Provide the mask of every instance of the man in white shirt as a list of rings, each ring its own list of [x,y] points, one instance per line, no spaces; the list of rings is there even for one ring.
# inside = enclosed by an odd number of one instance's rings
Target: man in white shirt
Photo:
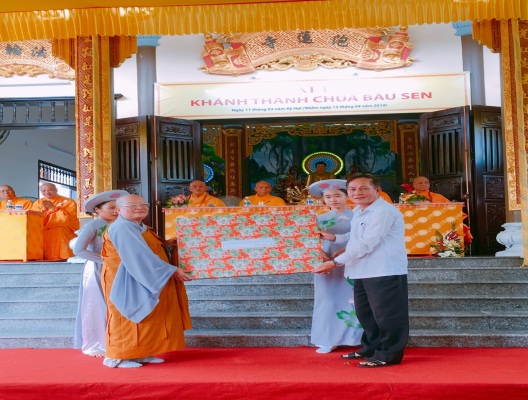
[[[325,262],[314,271],[318,273],[326,273],[337,266],[345,265],[345,276],[354,280],[354,300],[357,316],[364,329],[361,348],[356,352],[340,356],[347,359],[366,358],[357,365],[364,368],[374,368],[397,364],[401,362],[408,339],[409,331],[407,273],[407,259],[404,238],[404,225],[403,218],[399,210],[379,197],[378,188],[380,183],[374,176],[365,174],[352,177],[347,183],[347,192],[349,197],[357,206],[354,210],[350,233],[341,235],[335,235],[328,232],[321,232],[321,238],[339,243],[347,243],[346,248],[333,255],[333,259]]]

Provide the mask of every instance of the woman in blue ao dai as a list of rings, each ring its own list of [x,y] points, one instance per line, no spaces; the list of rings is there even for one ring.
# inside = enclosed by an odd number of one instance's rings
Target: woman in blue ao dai
[[[314,305],[312,321],[311,342],[318,347],[317,353],[329,353],[338,346],[355,346],[360,344],[361,337],[363,330],[356,316],[353,299],[353,280],[347,280],[344,276],[344,266],[338,266],[328,273],[314,275]],[[322,197],[326,205],[330,207],[330,211],[317,217],[318,224],[320,229],[336,234],[343,234],[349,232],[353,213],[347,206],[346,181],[334,179],[315,183],[310,186],[310,193],[317,197]],[[333,259],[332,255],[345,245],[324,240],[322,249],[325,259]]]
[[[108,225],[115,221],[118,216],[116,208],[116,199],[129,193],[123,190],[111,190],[91,196],[84,204],[85,211],[89,214],[96,214],[97,217],[83,226],[80,231],[73,246],[73,251],[76,256],[86,259],[80,284],[77,316],[76,317],[73,347],[79,349],[85,354],[97,357],[105,356],[106,342],[106,307],[101,286],[101,273],[102,263],[101,252],[103,241],[102,236]]]

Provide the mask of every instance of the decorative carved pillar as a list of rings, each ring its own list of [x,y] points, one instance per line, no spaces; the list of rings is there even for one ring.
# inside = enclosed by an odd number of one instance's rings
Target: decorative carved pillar
[[[418,174],[418,166],[420,157],[419,154],[419,125],[416,123],[404,123],[398,125],[398,151],[401,157],[402,173],[402,179],[407,182],[411,182]]]
[[[136,39],[129,37],[79,37],[75,39],[54,41],[53,48],[54,55],[60,57],[76,70],[76,99],[77,173],[78,209],[83,211],[83,205],[86,199],[92,195],[113,188],[112,167],[114,118],[113,109],[113,91],[111,67],[117,67],[136,50]],[[85,216],[81,211],[80,216]]]

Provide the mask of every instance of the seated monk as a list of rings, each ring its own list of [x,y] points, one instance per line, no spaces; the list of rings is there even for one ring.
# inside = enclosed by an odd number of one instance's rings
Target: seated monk
[[[275,196],[270,195],[272,188],[270,183],[266,181],[258,181],[254,189],[256,194],[251,196],[247,196],[247,199],[249,199],[252,205],[280,206],[285,206],[286,204],[282,198]],[[239,205],[242,206],[246,198],[241,201]]]
[[[189,186],[189,190],[191,191],[191,195],[188,197],[189,201],[188,206],[191,207],[224,207],[227,205],[216,197],[212,196],[207,193],[207,186],[202,180],[196,180],[191,182]]]
[[[430,191],[430,182],[428,178],[423,176],[419,176],[414,179],[413,183],[413,187],[417,194],[425,196],[430,202],[435,203],[444,203],[451,202],[447,198],[440,194]],[[467,245],[471,243],[473,238],[468,227],[465,223],[463,226],[464,238],[464,244]],[[468,215],[464,214],[464,218]]]
[[[40,186],[40,192],[44,197],[34,202],[31,209],[35,211],[39,211],[44,213],[44,260],[63,260],[73,256],[73,252],[69,246],[69,241],[75,237],[75,231],[79,229],[79,220],[77,216],[77,205],[75,201],[64,196],[58,195],[56,186],[51,183],[45,183]]]
[[[32,203],[31,201],[24,198],[17,197],[14,190],[11,186],[7,185],[2,185],[0,188],[0,210],[5,210],[7,201],[11,200],[14,209],[17,205],[23,207],[21,208],[27,210],[31,209]]]
[[[381,198],[391,204],[393,203],[393,202],[389,195],[380,188],[382,187],[378,187],[377,190],[378,193]]]
[[[331,179],[335,179],[335,175],[331,172],[326,172],[327,165],[324,161],[320,161],[315,164],[315,166],[316,170],[313,172],[309,174],[308,179],[306,186],[310,186],[309,185],[318,181]]]
[[[417,194],[425,196],[430,202],[436,203],[451,202],[447,198],[440,194],[436,193],[430,191],[430,182],[428,178],[423,176],[419,176],[414,179],[413,183],[413,187]]]

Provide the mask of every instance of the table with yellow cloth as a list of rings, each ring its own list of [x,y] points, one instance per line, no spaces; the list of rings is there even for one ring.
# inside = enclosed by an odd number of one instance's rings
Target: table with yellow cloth
[[[43,233],[44,217],[42,213],[36,211],[20,210],[12,210],[8,211],[0,211],[0,260],[9,261],[14,261],[43,260],[43,242],[44,244]]]
[[[209,278],[306,272],[311,271],[322,262],[320,250],[321,242],[317,234],[316,215],[329,211],[328,206],[265,206],[206,208],[174,208],[164,209],[166,240],[177,239],[178,246],[179,266],[194,269],[196,278]],[[405,226],[405,239],[407,254],[411,256],[430,255],[430,244],[436,242],[436,231],[444,234],[454,227],[462,239],[463,235],[463,203],[424,203],[416,205],[394,204],[403,215]],[[236,249],[226,250],[221,243],[236,239],[245,238],[249,247],[250,240],[269,239],[275,240],[275,248],[262,248],[262,241],[256,242],[256,249]],[[303,225],[295,226],[295,218],[303,220]]]

